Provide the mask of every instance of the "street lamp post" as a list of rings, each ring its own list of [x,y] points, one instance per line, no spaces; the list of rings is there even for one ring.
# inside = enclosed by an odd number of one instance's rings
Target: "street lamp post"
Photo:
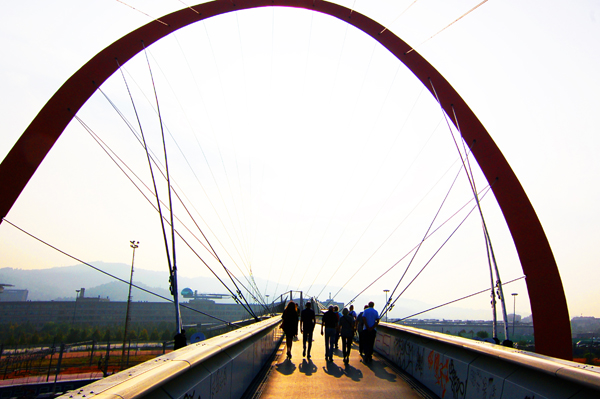
[[[267,304],[267,308],[269,311],[270,313],[270,307],[268,301],[268,299],[269,295],[267,294],[265,295]]]
[[[515,326],[516,308],[516,295],[517,297],[518,293],[512,293],[513,299],[514,297],[513,314],[513,330],[512,335],[514,340],[515,332]]]
[[[386,297],[384,309],[385,307],[386,305],[387,307],[388,298],[387,300],[388,292],[391,290],[387,289],[382,290],[385,292]],[[386,311],[385,320],[387,323],[388,319],[387,313]]]
[[[130,246],[133,250],[131,270],[129,286],[129,290],[126,310],[126,314],[124,330],[123,342],[122,347],[121,366],[121,370],[125,369],[124,368],[124,364],[125,348],[127,340],[128,328],[131,297],[132,282],[134,267],[135,249],[139,247],[139,241],[130,241]]]

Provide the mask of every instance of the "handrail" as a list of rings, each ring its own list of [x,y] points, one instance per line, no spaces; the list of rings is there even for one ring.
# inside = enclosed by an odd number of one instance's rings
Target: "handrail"
[[[88,385],[74,392],[64,394],[60,398],[66,399],[95,397],[111,399],[118,397],[124,399],[134,399],[143,397],[151,393],[155,390],[193,370],[208,360],[219,360],[219,355],[224,355],[223,363],[233,359],[227,355],[225,351],[235,351],[238,344],[250,344],[274,330],[278,338],[271,349],[276,348],[280,339],[277,327],[282,320],[276,316],[204,341],[193,344],[141,364]],[[182,385],[181,389],[193,389],[194,386],[186,387]],[[191,384],[196,384],[200,381],[185,381]]]
[[[395,330],[415,336],[464,349],[479,355],[512,363],[512,364],[559,378],[596,390],[600,390],[600,367],[592,366],[547,356],[536,353],[503,346],[483,341],[478,341],[462,337],[452,336],[442,333],[397,324],[381,322],[378,327],[383,333],[388,329]]]

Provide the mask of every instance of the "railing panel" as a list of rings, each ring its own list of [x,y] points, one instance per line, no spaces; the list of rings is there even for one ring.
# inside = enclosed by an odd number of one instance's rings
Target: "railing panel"
[[[502,398],[524,398],[528,397],[532,398],[565,399],[570,398],[581,390],[581,388],[571,383],[546,375],[542,375],[531,370],[520,368],[512,374],[504,381],[504,388]]]
[[[470,364],[467,387],[470,397],[483,398],[489,397],[494,398],[502,398],[504,381],[513,373],[518,369],[518,366],[492,358],[486,357],[479,357]]]
[[[142,398],[161,399],[238,398],[242,395],[281,341],[282,336],[278,327],[282,319],[276,316],[270,319],[251,325],[205,341],[190,345],[89,385],[77,391],[61,396],[65,399],[99,397],[103,399],[133,399]]]
[[[188,399],[197,398],[211,398],[211,372],[203,364],[190,370],[175,380],[167,382],[159,389],[154,390],[144,397],[156,399],[161,399],[184,398]]]
[[[441,398],[506,398],[596,398],[600,397],[600,368],[545,356],[492,344],[409,327],[382,322],[378,328],[375,346],[376,351],[391,361],[426,386]]]

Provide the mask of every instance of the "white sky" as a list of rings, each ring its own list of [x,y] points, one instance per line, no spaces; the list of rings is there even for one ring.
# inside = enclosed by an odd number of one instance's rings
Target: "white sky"
[[[357,271],[336,299],[346,302],[407,253],[423,236],[459,168],[450,132],[433,99],[401,64],[366,35],[332,18],[302,10],[270,8],[220,16],[180,31],[149,48],[163,118],[181,151],[170,137],[167,141],[172,176],[203,219],[196,219],[229,268],[240,278],[250,265],[256,278],[276,282],[259,288],[272,296],[293,287],[315,294],[331,279],[320,298],[335,292]],[[479,117],[518,176],[542,222],[559,265],[571,315],[600,316],[598,255],[600,190],[596,182],[598,171],[600,88],[600,1],[489,1],[430,40],[426,40],[476,5],[480,0],[419,0],[398,19],[413,1],[339,1],[381,22],[414,47],[444,75]],[[6,219],[82,260],[130,263],[129,239],[140,240],[136,267],[167,271],[158,215],[76,121],[72,122]],[[38,111],[67,78],[100,50],[151,19],[115,0],[10,2],[0,14],[0,121],[0,158],[4,157]],[[480,224],[474,213],[401,298],[391,316],[398,317],[484,289],[490,284]],[[98,92],[78,114],[146,183],[150,183],[145,154],[105,99]],[[4,223],[0,227],[0,267],[45,268],[76,263],[36,242]],[[151,105],[152,93],[143,53],[124,67],[151,146],[158,155],[159,128]],[[482,202],[504,282],[523,275],[509,234],[492,197]],[[421,249],[399,290],[426,264],[459,221],[456,217]],[[487,294],[456,305],[466,311],[448,311],[420,317],[490,318]],[[407,265],[410,256],[357,300],[383,302],[383,289],[393,289]],[[132,123],[135,119],[119,73],[102,88]],[[472,198],[462,174],[434,226],[441,222]],[[130,5],[156,18],[183,7],[180,1],[127,0]],[[189,276],[210,274],[179,240],[177,246],[179,273]],[[518,293],[517,314],[530,314],[523,281],[505,287],[505,294]],[[176,203],[175,212],[192,229],[184,209]],[[203,292],[222,291],[217,282],[211,287],[190,287]],[[205,259],[210,259],[197,243],[192,244]],[[478,187],[486,186],[478,173]]]

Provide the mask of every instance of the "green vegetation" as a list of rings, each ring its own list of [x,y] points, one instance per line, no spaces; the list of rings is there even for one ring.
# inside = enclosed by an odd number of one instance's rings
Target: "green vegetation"
[[[482,339],[488,338],[489,336],[489,334],[485,331],[478,331],[476,334],[476,336]]]
[[[65,323],[61,324],[50,322],[40,327],[29,324],[0,324],[0,342],[4,347],[46,345],[65,343],[66,344],[85,341],[110,342],[123,342],[124,329],[122,325],[117,325],[101,327],[95,326],[70,325]],[[164,322],[147,325],[137,324],[128,326],[128,340],[144,342],[163,342],[172,340],[175,333],[173,327]],[[196,329],[192,328],[187,330],[188,337],[195,333]]]

